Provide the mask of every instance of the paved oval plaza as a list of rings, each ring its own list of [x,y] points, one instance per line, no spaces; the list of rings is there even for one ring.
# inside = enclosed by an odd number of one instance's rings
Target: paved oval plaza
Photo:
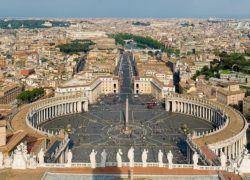
[[[166,156],[170,149],[174,153],[173,163],[187,163],[186,152],[187,145],[186,144],[184,131],[193,132],[191,131],[201,132],[213,129],[213,123],[191,116],[168,112],[160,105],[151,109],[146,108],[145,103],[148,99],[144,97],[130,98],[129,111],[129,128],[132,130],[130,134],[126,134],[121,131],[124,127],[125,113],[125,104],[120,102],[118,98],[113,96],[102,98],[98,104],[90,106],[88,112],[86,112],[60,117],[48,121],[41,125],[45,129],[55,130],[62,129],[69,130],[71,134],[73,157],[73,162],[89,162],[89,155],[92,149],[95,149],[98,153],[96,157],[98,162],[100,162],[100,155],[103,149],[106,149],[108,154],[107,159],[108,162],[116,162],[115,155],[118,149],[121,148],[123,152],[123,161],[128,161],[127,156],[128,149],[132,146],[135,148],[135,162],[141,162],[141,154],[144,148],[149,150],[148,158],[148,162],[157,162],[159,158],[157,158],[159,149],[163,150],[164,156],[163,161],[167,162]]]

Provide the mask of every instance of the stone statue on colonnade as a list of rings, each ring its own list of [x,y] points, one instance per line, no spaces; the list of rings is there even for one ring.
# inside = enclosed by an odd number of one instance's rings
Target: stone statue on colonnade
[[[101,167],[105,167],[106,165],[107,154],[105,149],[104,148],[101,154]]]
[[[96,168],[96,158],[97,150],[96,152],[93,148],[92,151],[89,156],[90,156],[91,169],[92,168]]]
[[[142,165],[143,167],[147,167],[147,162],[148,154],[148,150],[144,149],[142,153]]]
[[[121,149],[118,149],[118,151],[116,155],[117,165],[117,167],[122,167],[122,157],[121,157],[123,154]]]
[[[67,154],[67,166],[71,167],[73,155],[71,150],[69,150]]]
[[[158,157],[159,167],[163,167],[163,154],[161,150],[159,150],[158,155]]]
[[[167,156],[168,161],[169,169],[172,169],[173,163],[172,159],[173,161],[173,155],[171,151],[171,149],[167,155]]]
[[[193,162],[193,168],[196,169],[197,169],[198,164],[199,156],[196,151],[195,151],[192,158]]]
[[[44,154],[45,156],[43,149],[44,148],[41,148],[38,154],[38,157],[39,165],[43,165],[44,163]]]
[[[134,149],[135,148],[131,147],[128,152],[128,158],[130,162],[130,167],[134,167]]]

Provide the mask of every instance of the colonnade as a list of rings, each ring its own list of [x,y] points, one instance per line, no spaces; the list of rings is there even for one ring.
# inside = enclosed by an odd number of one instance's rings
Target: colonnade
[[[185,114],[190,115],[209,121],[215,125],[216,129],[210,133],[205,133],[203,132],[201,136],[196,139],[192,139],[193,142],[197,140],[200,142],[199,145],[194,145],[198,148],[202,148],[198,146],[206,146],[213,151],[215,155],[219,157],[223,152],[227,157],[229,159],[234,159],[238,157],[243,153],[244,147],[247,142],[246,136],[247,124],[245,119],[237,112],[224,105],[220,105],[215,102],[212,103],[203,99],[196,98],[192,97],[188,97],[180,95],[173,95],[167,97],[165,103],[166,111]],[[237,133],[239,134],[232,134],[230,138],[230,129],[226,129],[226,128],[230,122],[230,118],[237,118],[237,121],[241,121],[245,122],[239,124],[243,124],[242,130]],[[224,134],[215,134],[224,131],[230,139],[223,139],[222,136]],[[210,140],[211,143],[207,143],[206,138],[213,135],[214,136],[213,141]],[[230,111],[230,117],[228,111]]]
[[[244,149],[243,147],[247,144],[247,141],[246,136],[242,136],[244,137],[237,140],[231,144],[223,147],[218,148],[214,150],[216,155],[219,156],[220,156],[222,152],[229,158],[227,159],[234,159],[236,158],[243,153]]]
[[[170,100],[172,101],[166,100],[166,111],[168,111],[190,115],[204,119],[211,122],[217,126],[221,126],[226,122],[227,118],[227,116],[223,113],[220,111],[209,106],[197,104],[193,102],[187,101],[180,101]]]
[[[55,136],[56,132],[50,131],[40,128],[40,124],[57,117],[64,116],[69,114],[80,113],[84,111],[88,111],[88,100],[85,98],[77,98],[73,97],[72,99],[67,98],[69,99],[66,100],[58,98],[54,98],[54,102],[53,100],[48,101],[48,103],[39,103],[34,105],[28,114],[26,123],[33,129],[46,134],[51,134]]]

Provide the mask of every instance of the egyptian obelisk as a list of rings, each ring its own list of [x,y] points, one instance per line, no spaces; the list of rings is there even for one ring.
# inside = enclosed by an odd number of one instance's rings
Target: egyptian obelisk
[[[129,109],[128,104],[128,97],[126,97],[126,110],[125,123],[125,131],[128,131],[129,129],[129,123],[128,125],[129,121],[128,123],[129,117],[129,111],[128,107]]]

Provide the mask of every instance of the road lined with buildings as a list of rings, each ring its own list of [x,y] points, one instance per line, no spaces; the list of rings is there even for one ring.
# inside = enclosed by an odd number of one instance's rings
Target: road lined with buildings
[[[126,97],[128,96],[130,102],[131,102],[133,97],[132,98],[133,93],[132,84],[134,74],[133,69],[133,67],[131,61],[131,54],[126,52],[122,55],[120,63],[119,75],[120,81],[120,93],[119,98],[120,96],[120,102],[125,102]]]

